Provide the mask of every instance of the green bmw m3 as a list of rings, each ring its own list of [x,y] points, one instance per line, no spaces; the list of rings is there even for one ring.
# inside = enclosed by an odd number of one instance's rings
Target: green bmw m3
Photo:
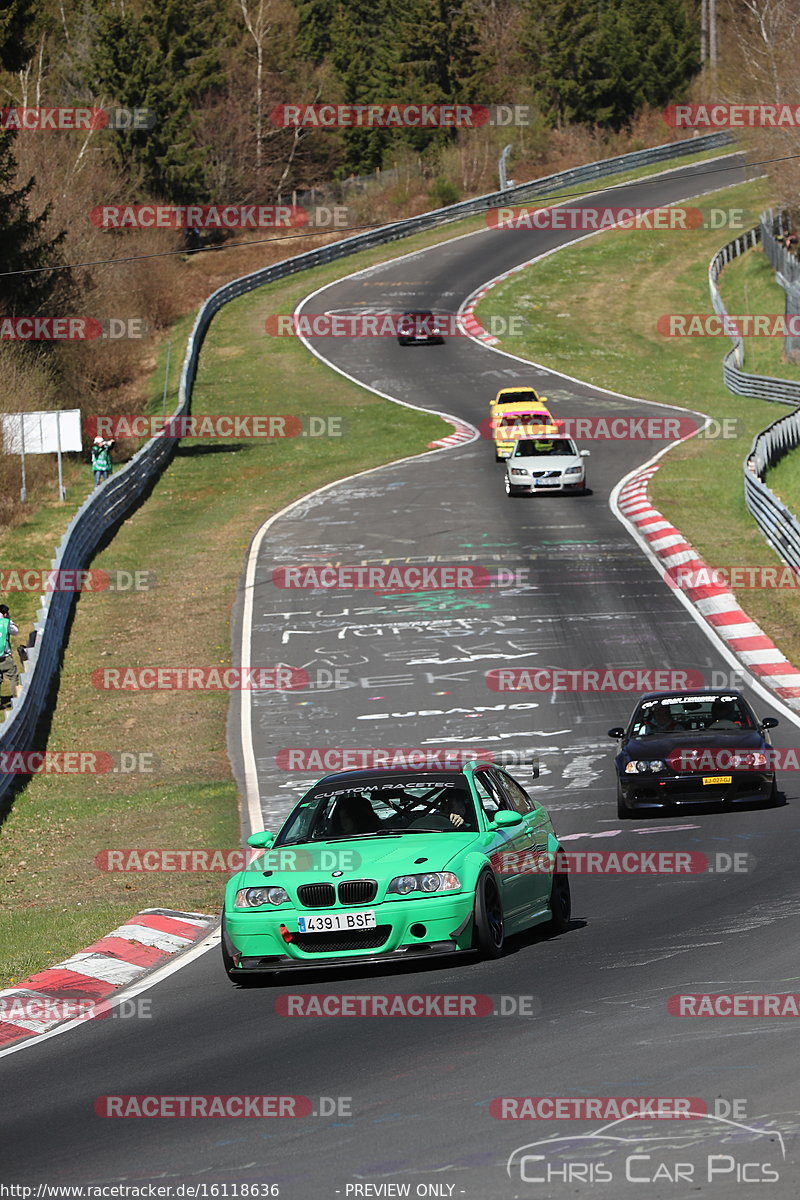
[[[333,965],[394,962],[435,955],[476,952],[485,957],[499,957],[506,937],[538,924],[554,935],[567,929],[570,919],[570,889],[566,863],[549,814],[517,781],[497,766],[475,761],[458,768],[360,770],[330,774],[319,781],[298,803],[278,833],[254,833],[247,841],[259,853],[226,886],[222,933],[223,962],[230,979],[239,980],[252,973]]]

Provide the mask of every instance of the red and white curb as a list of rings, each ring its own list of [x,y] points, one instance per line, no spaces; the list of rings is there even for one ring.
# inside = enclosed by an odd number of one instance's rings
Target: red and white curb
[[[204,935],[217,918],[206,914],[178,912],[165,909],[147,909],[138,913],[127,922],[85,949],[53,967],[41,971],[20,983],[0,991],[0,1048],[47,1031],[76,1017],[95,1018],[110,1012],[109,997],[120,988],[128,985],[154,966],[160,965],[171,955],[190,946]]]
[[[790,663],[774,643],[740,606],[734,594],[724,586],[709,583],[693,587],[680,587],[707,624],[741,663],[744,669],[751,673],[794,711],[800,711],[800,671]],[[645,468],[625,483],[618,496],[618,509],[627,522],[643,537],[666,571],[681,566],[692,572],[703,572],[702,578],[713,579],[713,572],[680,532],[652,505],[648,495],[648,484],[660,466],[656,464]]]
[[[493,280],[471,295],[460,309],[458,315],[458,320],[467,335],[487,345],[495,345],[499,343],[500,339],[486,331],[475,315],[475,309],[480,301],[495,285],[500,280]]]
[[[428,449],[436,449],[455,445],[471,441],[475,436],[475,430],[470,426],[461,423],[454,418],[446,418],[451,421],[454,427],[454,432],[444,437],[428,443]]]
[[[482,299],[498,285],[510,277],[528,268],[532,262],[526,262],[517,265],[490,280],[468,296],[461,306],[458,312],[458,320],[465,333],[474,339],[487,345],[492,346],[499,344],[502,339],[489,333],[480,323],[475,315],[475,310]]]

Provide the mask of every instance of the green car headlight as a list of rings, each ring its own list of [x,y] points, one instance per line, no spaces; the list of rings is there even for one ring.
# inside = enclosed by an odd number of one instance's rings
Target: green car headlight
[[[289,897],[286,891],[280,887],[253,887],[238,890],[234,903],[235,908],[259,907],[265,904],[279,905],[289,901]]]
[[[421,874],[405,875],[393,878],[387,889],[387,893],[395,893],[401,895],[407,895],[413,893],[430,893],[461,890],[461,882],[457,875],[451,872],[436,872]]]

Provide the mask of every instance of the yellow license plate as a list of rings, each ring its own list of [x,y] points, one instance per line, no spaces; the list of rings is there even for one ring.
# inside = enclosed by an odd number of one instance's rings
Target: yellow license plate
[[[728,775],[726,776],[718,776],[704,777],[702,781],[704,785],[713,785],[728,784],[732,783],[732,776]]]

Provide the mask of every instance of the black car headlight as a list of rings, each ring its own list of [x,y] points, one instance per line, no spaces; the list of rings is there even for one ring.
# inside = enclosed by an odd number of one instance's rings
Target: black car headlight
[[[395,877],[388,886],[387,893],[395,893],[403,896],[413,893],[431,894],[435,892],[456,891],[461,889],[461,882],[457,875],[451,872],[433,872],[422,874],[412,874]]]
[[[634,760],[628,762],[625,766],[625,774],[642,774],[650,772],[658,772],[666,770],[666,763],[662,760]]]
[[[253,887],[241,889],[237,891],[234,903],[234,908],[260,907],[266,904],[279,905],[288,902],[290,898],[287,892],[281,887]]]
[[[762,752],[742,751],[735,751],[733,757],[733,769],[760,770],[766,769],[768,764],[766,755]]]

